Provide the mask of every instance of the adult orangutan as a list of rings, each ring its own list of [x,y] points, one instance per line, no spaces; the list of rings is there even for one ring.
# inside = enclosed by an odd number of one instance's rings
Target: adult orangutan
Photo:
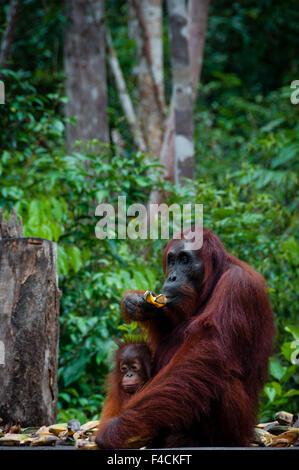
[[[119,415],[123,409],[125,405],[134,394],[141,389],[146,382],[150,379],[152,362],[151,352],[146,342],[137,341],[127,341],[120,344],[116,352],[115,359],[115,366],[108,378],[108,394],[101,415],[101,419],[111,418]]]
[[[142,390],[134,395],[119,416],[101,423],[96,439],[100,448],[127,448],[145,445],[152,447],[203,446],[238,446],[247,444],[255,423],[259,393],[267,376],[268,362],[272,349],[274,331],[273,318],[263,277],[247,264],[227,252],[218,237],[210,231],[204,229],[202,249],[195,251],[190,249],[190,241],[173,239],[168,244],[163,256],[163,263],[166,280],[163,287],[163,294],[169,299],[165,307],[159,309],[147,303],[140,292],[129,293],[123,298],[122,309],[125,319],[137,321],[147,328],[150,345],[154,352],[153,365],[153,377]]]

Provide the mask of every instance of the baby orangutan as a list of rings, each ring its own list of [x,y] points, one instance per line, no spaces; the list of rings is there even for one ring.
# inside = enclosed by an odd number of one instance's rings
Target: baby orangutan
[[[108,394],[101,415],[101,420],[112,418],[121,414],[125,405],[132,396],[143,387],[143,386],[151,377],[151,367],[152,357],[151,352],[148,346],[145,342],[141,341],[131,342],[127,341],[120,345],[116,352],[116,362],[114,368],[108,377]]]

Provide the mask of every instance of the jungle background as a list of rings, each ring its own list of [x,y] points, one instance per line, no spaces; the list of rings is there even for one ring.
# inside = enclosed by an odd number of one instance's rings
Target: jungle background
[[[153,80],[146,51],[139,43],[147,40],[138,17],[138,6],[148,3],[118,0],[86,2],[101,16],[97,24],[78,31],[69,28],[70,20],[80,28],[80,1],[23,0],[18,2],[0,1],[0,39],[2,46],[1,79],[5,84],[5,104],[0,106],[0,206],[8,213],[13,206],[23,218],[24,235],[47,238],[58,243],[59,283],[61,292],[59,375],[59,421],[77,418],[82,422],[98,418],[105,396],[105,378],[111,366],[111,352],[115,346],[114,338],[136,332],[136,324],[125,325],[120,314],[120,299],[126,288],[159,291],[163,277],[161,259],[164,240],[98,240],[95,236],[95,207],[100,202],[115,202],[118,195],[127,195],[127,203],[146,203],[158,192],[166,203],[202,203],[204,207],[204,225],[217,233],[229,251],[250,264],[267,279],[277,330],[275,353],[271,359],[269,378],[261,397],[260,420],[269,419],[279,408],[299,413],[299,372],[295,341],[299,340],[298,315],[299,229],[297,188],[298,182],[299,126],[298,122],[299,106],[291,103],[291,82],[298,78],[299,16],[295,0],[227,1],[199,2],[208,9],[202,70],[192,114],[194,150],[192,175],[190,180],[165,177],[158,160],[163,138],[159,133],[163,126],[163,113],[170,108],[175,57],[170,45],[170,15],[166,3],[148,0],[160,8],[163,76],[156,101],[153,97],[157,89],[150,84],[149,90],[141,87]],[[89,84],[98,88],[101,106],[88,106],[79,95],[80,82],[70,83],[80,60],[88,65],[88,54],[99,54],[102,65]],[[108,65],[115,52],[135,114],[130,125],[122,103],[113,68]],[[17,4],[18,9],[8,54],[3,45],[11,3]],[[98,29],[99,51],[92,51],[92,47],[76,48],[76,36],[93,34],[95,25]],[[99,130],[93,135],[93,116]],[[73,115],[77,109],[81,112],[77,123]],[[153,127],[145,120],[153,116]]]

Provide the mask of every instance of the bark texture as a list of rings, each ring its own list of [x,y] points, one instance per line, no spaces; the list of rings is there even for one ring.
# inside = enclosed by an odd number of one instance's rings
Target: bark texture
[[[48,425],[56,422],[57,392],[57,365],[59,326],[59,301],[60,293],[58,289],[56,244],[47,240],[35,238],[3,238],[0,242],[0,340],[4,350],[4,364],[0,365],[0,417],[6,422],[19,423],[23,426],[35,426]]]
[[[72,151],[75,140],[81,140],[85,141],[95,138],[103,142],[108,142],[107,103],[106,66],[104,8],[104,0],[68,0],[67,5],[68,24],[65,33],[65,57],[66,91],[68,98],[68,102],[66,106],[66,117],[76,117],[77,125],[67,124],[67,143],[68,151]]]
[[[210,4],[210,0],[190,0],[189,6],[188,17],[189,48],[189,54],[191,69],[192,88],[195,102],[197,94],[197,89],[201,74],[204,52],[206,32],[209,12]]]
[[[23,237],[23,230],[22,217],[18,216],[17,215],[14,209],[13,208],[10,216],[7,222],[2,212],[2,208],[0,206],[0,240],[3,238],[19,238]]]
[[[111,36],[109,31],[107,34],[107,42],[109,57],[109,62],[110,66],[115,82],[120,102],[128,123],[136,146],[138,150],[142,152],[146,152],[146,146],[143,137],[135,112],[129,93],[127,89],[125,80],[113,45]]]
[[[189,51],[187,27],[187,12],[184,0],[168,0],[168,8],[170,24],[171,52],[173,75],[173,94],[175,127],[175,139],[174,143],[175,153],[175,184],[182,184],[185,177],[190,178],[194,178],[194,167],[193,118],[193,102],[191,76],[191,70],[189,58]]]
[[[0,54],[0,69],[6,67],[8,62],[12,45],[14,40],[15,30],[17,22],[21,0],[12,0],[9,7],[7,15],[7,22],[6,20],[7,25],[4,31],[1,45]]]
[[[132,0],[138,22],[138,43],[139,47],[138,70],[138,82],[140,102],[140,115],[144,134],[148,150],[152,155],[159,156],[162,144],[163,136],[164,120],[166,112],[164,93],[163,70],[162,33],[162,4],[161,0]]]
[[[207,23],[209,14],[210,0],[190,0],[189,4],[188,15],[189,50],[189,57],[191,69],[191,77],[193,97],[193,102],[195,102],[197,95],[197,88],[200,80],[203,60]],[[174,100],[172,99],[161,151],[160,159],[160,163],[165,166],[165,178],[174,183],[175,179],[174,163],[175,159],[174,141],[175,133],[175,123]],[[154,200],[160,201],[161,197],[156,194]]]

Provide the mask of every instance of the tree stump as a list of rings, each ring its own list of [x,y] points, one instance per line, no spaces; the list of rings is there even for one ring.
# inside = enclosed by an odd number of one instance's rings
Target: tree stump
[[[38,238],[22,238],[21,227],[17,222],[15,212],[7,225],[0,212],[0,343],[2,347],[2,362],[0,356],[0,417],[7,423],[19,423],[23,426],[38,426],[56,423],[57,394],[57,365],[59,330],[59,304],[60,292],[58,288],[56,244],[50,241]]]

